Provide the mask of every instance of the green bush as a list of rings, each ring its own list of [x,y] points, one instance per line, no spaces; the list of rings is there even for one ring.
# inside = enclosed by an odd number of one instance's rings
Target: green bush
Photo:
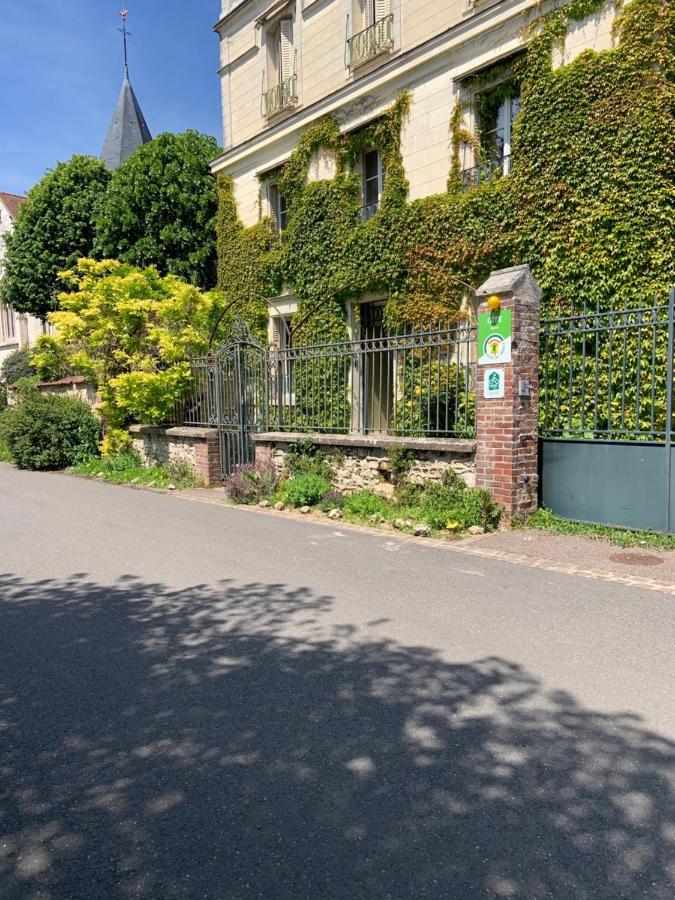
[[[386,517],[390,512],[389,505],[385,499],[372,491],[364,490],[353,494],[347,498],[344,508],[346,514],[360,518],[367,518],[374,515],[378,515]]]
[[[19,468],[39,470],[58,470],[81,463],[97,455],[100,436],[100,422],[86,404],[76,399],[40,394],[33,391],[25,394],[17,405],[7,409],[0,417],[0,439],[5,445],[12,459]]]
[[[421,497],[420,508],[423,519],[434,529],[446,529],[449,523],[457,523],[455,527],[462,530],[472,526],[480,526],[488,530],[497,526],[501,516],[501,510],[487,491],[470,488],[451,470],[447,470],[441,482],[427,485]]]
[[[35,375],[35,369],[32,364],[31,359],[31,353],[25,349],[17,349],[8,355],[4,360],[0,369],[0,381],[6,385],[14,385],[21,379]]]
[[[318,504],[326,493],[330,490],[331,485],[326,479],[314,474],[302,474],[288,481],[283,489],[284,501],[295,507],[314,506]]]
[[[419,505],[422,494],[422,490],[421,486],[415,484],[404,478],[397,483],[394,494],[394,500],[397,506],[402,507],[415,507]]]

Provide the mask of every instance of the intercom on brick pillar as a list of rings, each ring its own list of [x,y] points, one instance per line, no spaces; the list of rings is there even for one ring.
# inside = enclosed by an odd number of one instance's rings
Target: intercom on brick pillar
[[[495,500],[503,506],[509,519],[524,516],[536,511],[538,500],[538,385],[540,304],[542,293],[527,264],[493,272],[476,293],[479,304],[478,314],[477,419],[477,486],[489,490]]]

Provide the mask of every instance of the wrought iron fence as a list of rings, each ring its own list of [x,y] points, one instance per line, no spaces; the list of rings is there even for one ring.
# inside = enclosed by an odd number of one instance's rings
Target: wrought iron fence
[[[393,14],[389,14],[351,37],[347,41],[347,61],[350,69],[354,69],[383,52],[390,49],[393,45]]]
[[[422,331],[404,330],[391,334],[380,326],[366,330],[362,337],[276,349],[265,349],[250,338],[234,340],[214,353],[193,359],[191,382],[170,420],[172,424],[220,428],[229,442],[235,432],[240,433],[241,451],[240,461],[247,459],[246,443],[254,431],[270,431],[407,435],[435,437],[472,437],[475,433],[475,326],[440,324]]]
[[[543,437],[637,441],[670,441],[672,429],[672,405],[674,293],[671,289],[668,301],[660,300],[639,304],[616,304],[607,309],[572,309],[543,319],[541,323],[540,376],[540,432]]]
[[[424,331],[380,332],[353,340],[311,344],[270,352],[271,372],[269,404],[270,427],[282,431],[309,431],[343,433],[384,433],[394,435],[439,436],[472,436],[475,427],[475,329],[470,326],[453,326],[440,324]]]

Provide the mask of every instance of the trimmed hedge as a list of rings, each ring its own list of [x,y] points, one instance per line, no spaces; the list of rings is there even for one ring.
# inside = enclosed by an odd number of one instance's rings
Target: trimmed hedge
[[[101,433],[100,422],[86,404],[76,399],[31,392],[16,405],[5,410],[0,417],[0,440],[6,447],[13,461],[19,468],[35,470],[59,470],[81,463],[97,455]]]

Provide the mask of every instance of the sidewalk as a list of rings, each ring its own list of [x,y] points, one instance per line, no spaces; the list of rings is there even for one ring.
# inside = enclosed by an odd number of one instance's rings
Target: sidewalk
[[[462,540],[456,546],[481,556],[506,559],[512,562],[572,574],[580,574],[672,590],[675,594],[675,552],[636,547],[622,548],[603,539],[584,536],[555,534],[537,529],[524,529],[513,531],[502,531]]]

